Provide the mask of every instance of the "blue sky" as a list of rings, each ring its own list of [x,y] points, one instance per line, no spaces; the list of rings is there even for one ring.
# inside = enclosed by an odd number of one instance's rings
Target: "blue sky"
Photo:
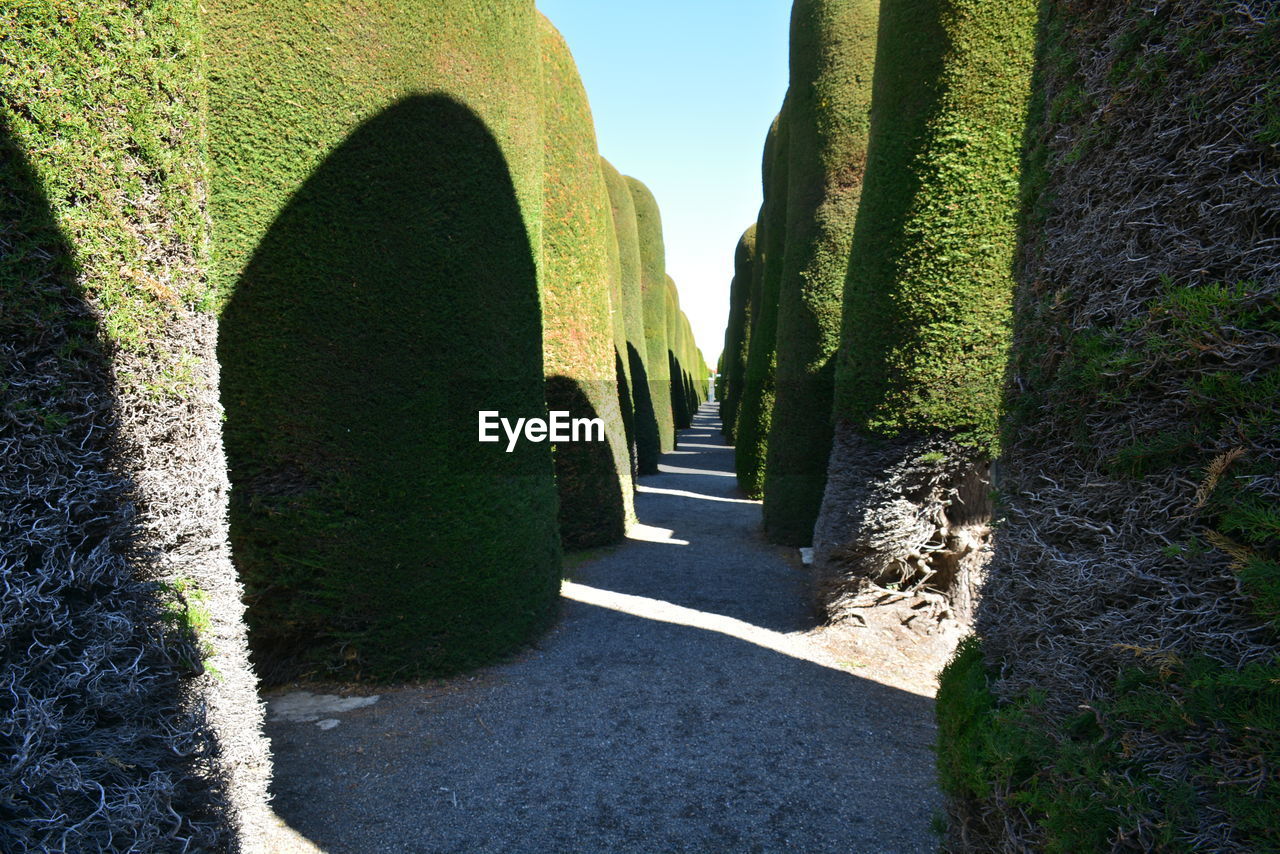
[[[765,136],[786,92],[789,0],[647,0],[643,2],[610,2],[606,0],[539,0],[538,6],[565,36],[582,76],[592,108],[601,153],[623,173],[640,179],[654,192],[662,211],[668,272],[674,278],[700,347],[712,367],[722,347],[734,248],[742,231],[756,219],[761,199],[760,163]]]

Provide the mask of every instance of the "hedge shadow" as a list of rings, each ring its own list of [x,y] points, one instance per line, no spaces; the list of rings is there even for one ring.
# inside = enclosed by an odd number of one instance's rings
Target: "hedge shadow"
[[[354,130],[293,195],[257,248],[224,312],[219,348],[227,420],[225,434],[233,488],[231,517],[233,546],[248,592],[251,641],[263,679],[278,682],[320,665],[331,674],[384,678],[441,674],[484,663],[525,643],[553,620],[559,571],[555,492],[548,445],[477,442],[477,411],[494,410],[511,419],[545,415],[537,266],[506,162],[493,135],[470,108],[442,94],[404,98]]]

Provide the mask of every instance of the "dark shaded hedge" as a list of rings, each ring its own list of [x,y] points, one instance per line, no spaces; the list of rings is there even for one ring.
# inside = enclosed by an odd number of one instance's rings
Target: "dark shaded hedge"
[[[840,341],[842,299],[849,266],[849,253],[865,167],[879,0],[796,0],[792,8],[788,118],[789,137],[785,260],[779,286],[776,338],[776,395],[769,435],[764,491],[764,530],[773,543],[808,546],[822,499],[832,435],[831,416],[836,351]]]
[[[753,307],[750,302],[750,292],[756,253],[756,225],[752,224],[742,235],[735,250],[735,270],[730,289],[730,303],[721,364],[718,369],[722,379],[718,392],[723,433],[730,444],[735,442],[737,410],[742,396]]]
[[[542,228],[540,102],[541,76],[536,12],[531,2],[406,1],[365,8],[220,1],[209,4],[213,213],[224,307],[219,351],[224,367],[225,437],[232,475],[232,534],[238,565],[247,586],[255,651],[275,680],[306,670],[329,677],[404,678],[445,673],[490,661],[533,638],[555,614],[560,560],[552,466],[548,445],[520,442],[513,453],[477,441],[477,410],[496,410],[511,419],[545,414],[537,249]]]
[[[1024,219],[999,486],[1003,515],[977,621],[978,634],[944,671],[938,696],[940,778],[949,799],[954,850],[1273,852],[1280,850],[1280,777],[1280,642],[1280,257],[1272,250],[1277,221],[1280,10],[1272,3],[1089,4],[1053,1],[1041,5],[1040,47],[1023,175]]]

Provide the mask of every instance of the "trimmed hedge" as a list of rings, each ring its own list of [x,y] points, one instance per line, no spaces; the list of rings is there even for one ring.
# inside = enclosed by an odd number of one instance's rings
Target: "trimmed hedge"
[[[703,399],[695,383],[695,376],[700,373],[701,356],[696,346],[696,342],[691,323],[687,315],[682,310],[681,317],[684,359],[684,376],[691,417],[695,414]]]
[[[689,428],[691,417],[685,373],[686,360],[683,315],[679,305],[679,298],[675,283],[669,275],[665,277],[666,283],[666,316],[668,349],[667,353],[670,377],[670,389],[673,417],[673,428],[677,430]]]
[[[940,779],[950,801],[952,850],[1280,852],[1280,777],[1280,571],[1280,259],[1260,249],[1259,234],[1275,225],[1280,61],[1280,12],[1273,3],[1200,0],[1148,9],[1133,5],[1055,2],[1046,3],[1023,182],[1024,217],[1000,484],[1003,515],[977,621],[978,635],[945,670],[938,698]]]
[[[1020,146],[1027,118],[1037,1],[1025,0],[998,6],[976,0],[892,0],[881,5],[868,160],[849,264],[833,414],[837,425],[826,492],[815,532],[814,565],[828,617],[856,614],[858,596],[875,596],[877,588],[945,593],[920,607],[941,608],[940,615],[968,620],[990,544],[989,462],[994,453],[1001,384],[1008,352],[1017,220]]]
[[[756,253],[756,239],[757,227],[754,223],[744,231],[735,250],[735,270],[730,289],[730,304],[721,365],[719,371],[722,377],[722,385],[718,392],[723,435],[730,444],[734,444],[737,412],[742,393],[752,317],[754,309],[750,302],[750,292]]]
[[[546,397],[549,410],[568,411],[571,418],[600,418],[605,424],[606,442],[567,442],[553,446],[562,543],[566,549],[592,548],[618,542],[623,536],[627,517],[632,517],[630,459],[624,421],[620,409],[611,292],[621,272],[611,263],[610,248],[617,250],[609,195],[601,167],[592,119],[585,91],[570,52],[561,35],[545,17],[539,16],[543,76],[544,192],[542,244],[544,369],[547,377]]]
[[[195,2],[168,0],[139,4],[102,2],[7,4],[0,11],[0,452],[0,850],[17,854],[52,851],[165,852],[254,848],[262,842],[270,764],[253,673],[248,667],[243,610],[227,544],[225,462],[220,448],[214,322],[210,308],[201,34]]]
[[[556,612],[560,561],[552,464],[547,444],[478,444],[476,411],[497,410],[509,418],[544,415],[538,247],[541,243],[543,141],[538,93],[541,83],[537,14],[531,2],[408,1],[378,6],[215,0],[207,5],[213,161],[212,205],[223,311],[219,350],[224,368],[225,435],[232,476],[232,532],[238,565],[247,585],[255,652],[273,681],[307,670],[333,678],[407,678],[442,674],[489,662],[528,641],[550,624]]]
[[[835,367],[834,356],[840,341],[842,298],[849,267],[849,253],[865,166],[879,0],[795,0],[791,18],[788,181],[785,260],[780,282],[777,315],[776,395],[768,442],[763,514],[765,535],[776,544],[809,546],[822,498],[832,437],[831,414]]]
[[[610,285],[610,311],[618,404],[622,419],[627,453],[627,470],[632,485],[626,489],[624,499],[629,520],[634,518],[634,479],[637,473],[637,463],[635,437],[635,403],[632,387],[631,368],[627,352],[627,337],[623,271],[611,182],[605,171],[612,169],[603,158],[599,158],[601,178],[609,205],[609,233],[606,239]],[[634,257],[629,257],[628,262],[635,262]],[[634,278],[634,268],[629,275]]]
[[[753,272],[751,304],[759,308],[753,313],[741,401],[737,410],[735,460],[739,485],[747,495],[759,499],[763,493],[767,443],[773,408],[777,305],[785,252],[789,141],[788,107],[786,102],[770,129],[764,148],[763,167],[764,201],[757,228],[757,259]]]
[[[652,459],[656,471],[657,454],[673,451],[675,441],[667,326],[667,279],[665,271],[665,251],[660,214],[656,200],[644,184],[628,175],[627,180],[632,194],[636,215],[641,263],[641,278],[646,349],[644,356],[651,401],[657,426],[657,449],[641,444],[641,460]],[[641,433],[640,439],[647,444],[648,437]]]
[[[622,355],[628,366],[634,409],[634,437],[637,474],[656,474],[659,442],[657,421],[652,403],[647,366],[647,346],[645,340],[640,246],[634,200],[627,180],[606,160],[601,161],[611,201],[620,260],[622,291],[622,312],[626,333],[626,347]]]
[[[1026,116],[1036,4],[1027,0],[997,6],[972,0],[888,0],[881,11],[885,15],[876,78],[868,168],[849,267],[834,413],[863,433],[889,437],[914,433],[943,433],[963,445],[995,452],[1001,387],[1009,344],[1020,147]],[[942,46],[937,54],[920,45]]]

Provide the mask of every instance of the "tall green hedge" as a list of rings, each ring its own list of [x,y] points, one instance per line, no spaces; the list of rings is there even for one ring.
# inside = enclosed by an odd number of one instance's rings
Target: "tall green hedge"
[[[682,337],[684,343],[682,347],[683,355],[684,378],[691,416],[696,412],[702,401],[695,383],[695,377],[701,370],[698,366],[701,361],[691,323],[687,315],[682,310],[681,315]]]
[[[616,246],[610,199],[601,167],[590,109],[576,66],[562,36],[545,17],[539,16],[543,83],[544,197],[542,242],[543,286],[543,344],[548,409],[569,412],[572,418],[600,418],[605,424],[607,442],[561,442],[554,447],[556,481],[560,502],[560,533],[565,548],[578,549],[607,545],[623,538],[632,492],[628,443],[619,403],[611,293],[618,271],[610,265],[610,248]]]
[[[775,401],[768,442],[763,514],[766,536],[776,543],[808,546],[823,495],[832,431],[830,418],[845,279],[849,269],[849,253],[865,167],[879,0],[796,0],[792,10],[786,248],[777,307]]]
[[[1009,345],[1020,147],[1026,115],[1036,3],[1027,0],[997,5],[968,0],[890,0],[883,4],[868,166],[848,274],[834,413],[864,433],[880,436],[935,432],[989,453],[995,450],[1003,373]]]
[[[627,180],[632,193],[636,215],[641,263],[641,278],[646,349],[645,353],[650,397],[657,426],[657,448],[641,445],[641,460],[652,459],[656,470],[657,454],[671,451],[674,447],[673,407],[671,398],[667,332],[667,279],[665,269],[665,249],[659,208],[652,192],[641,182],[628,176]],[[647,443],[648,438],[642,433],[639,438]]]
[[[658,427],[650,391],[645,336],[640,247],[635,206],[629,183],[607,160],[601,161],[612,205],[620,262],[622,293],[621,311],[626,331],[626,345],[621,354],[628,366],[634,409],[634,436],[637,474],[657,473]]]
[[[630,518],[634,516],[633,482],[637,472],[635,436],[635,400],[632,388],[631,368],[627,354],[627,336],[623,268],[623,264],[610,179],[606,173],[611,167],[603,158],[599,158],[601,178],[609,205],[609,231],[606,241],[610,287],[610,306],[616,389],[619,409],[622,418],[627,456],[627,470],[632,485],[625,490],[624,498]]]
[[[675,283],[670,276],[666,276],[666,311],[669,373],[674,429],[688,429],[691,416],[685,378],[685,364],[686,360],[683,321],[683,315],[679,305],[679,297]]]
[[[742,393],[753,307],[749,299],[756,253],[757,224],[751,224],[741,236],[735,250],[735,270],[730,289],[730,303],[722,359],[723,388],[720,392],[720,413],[723,433],[730,444],[735,441],[736,416]]]
[[[255,649],[270,678],[284,678],[312,666],[327,676],[402,678],[447,672],[489,661],[534,637],[555,614],[560,560],[552,463],[547,444],[477,442],[477,411],[496,410],[510,418],[544,415],[539,267],[543,207],[540,62],[537,14],[532,2],[405,0],[374,5],[213,0],[207,6],[213,171],[212,206],[223,312],[220,334],[226,445],[232,476],[231,537],[247,593]]]
[[[1139,5],[1054,2],[1041,4],[1040,46],[1023,174],[1024,210],[999,484],[1002,518],[972,639],[941,675],[938,699],[940,783],[947,795],[956,850],[1280,852],[1280,655],[1280,257],[1259,247],[1260,228],[1275,221],[1279,159],[1280,8],[1263,0],[1238,3],[1198,0],[1152,8]]]
[[[764,201],[757,228],[757,261],[753,268],[752,305],[759,308],[753,313],[741,401],[737,412],[735,458],[739,486],[750,496],[758,498],[763,494],[767,443],[774,402],[775,338],[779,287],[785,255],[789,136],[788,108],[785,103],[770,129],[764,149],[763,166]]]
[[[226,530],[226,470],[221,444],[205,200],[207,170],[201,29],[195,0],[85,0],[73,3],[0,3],[0,468],[0,849],[6,852],[238,850],[262,844],[270,766]]]

